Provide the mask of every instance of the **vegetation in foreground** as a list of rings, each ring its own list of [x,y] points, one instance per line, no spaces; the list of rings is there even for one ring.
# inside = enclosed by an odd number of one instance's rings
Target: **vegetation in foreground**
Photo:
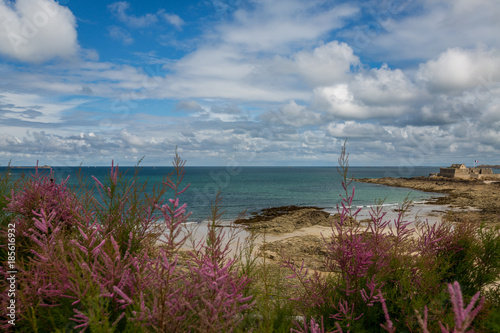
[[[190,239],[183,229],[188,216],[186,204],[182,204],[182,193],[190,189],[181,187],[185,163],[176,155],[173,162],[174,171],[150,191],[134,177],[129,182],[113,164],[107,179],[80,180],[80,187],[70,189],[65,181],[55,182],[49,173],[38,172],[12,182],[7,171],[0,179],[1,265],[1,327],[7,331],[45,332],[391,332],[500,332],[500,230],[482,227],[479,221],[463,221],[458,224],[451,223],[414,225],[403,220],[404,206],[397,221],[385,221],[380,209],[373,208],[371,223],[360,224],[351,208],[354,192],[347,177],[348,157],[344,147],[339,160],[345,192],[339,210],[340,217],[332,224],[332,234],[324,238],[325,265],[328,272],[309,271],[305,264],[286,257],[279,268],[254,255],[255,235],[251,235],[244,246],[232,251],[236,236],[233,228],[220,228],[221,196],[215,197],[206,238],[193,242],[190,250],[183,250]],[[6,292],[10,287],[15,274],[15,293]],[[14,315],[6,310],[13,300],[15,304]],[[12,273],[8,261],[14,261],[17,273]]]

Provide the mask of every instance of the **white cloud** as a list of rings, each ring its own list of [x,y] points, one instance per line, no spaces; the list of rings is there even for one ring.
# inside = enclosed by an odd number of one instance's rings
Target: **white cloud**
[[[150,97],[154,90],[163,83],[163,78],[152,74],[148,75],[139,68],[129,65],[122,65],[109,62],[75,61],[76,62],[52,65],[44,65],[36,71],[27,71],[11,66],[3,66],[2,71],[2,82],[4,86],[4,91],[29,91],[40,95],[44,94],[49,96],[62,95],[81,95],[97,97],[104,97],[113,99],[114,103],[133,104],[129,101]]]
[[[140,16],[131,15],[127,13],[127,12],[130,7],[130,3],[125,1],[119,1],[121,2],[116,2],[109,5],[108,4],[108,8],[111,12],[114,15],[122,22],[132,27],[137,28],[143,28],[154,24],[158,22],[158,18],[156,14],[150,14],[150,13]]]
[[[13,3],[0,0],[0,54],[22,61],[39,63],[57,57],[67,58],[75,54],[79,48],[77,40],[76,19],[68,8],[60,5],[52,0],[18,0]]]
[[[172,25],[178,29],[181,30],[183,25],[185,24],[184,20],[177,15],[176,14],[166,13],[162,11],[161,11],[157,14],[159,15],[168,23]]]
[[[324,34],[343,25],[345,19],[357,13],[357,8],[353,6],[343,5],[327,8],[315,2],[294,1],[263,1],[255,2],[252,10],[239,9],[234,15],[234,22],[217,27],[217,31],[224,42],[243,46],[249,52],[263,51],[274,51],[288,48],[291,44],[313,40]]]
[[[500,2],[496,0],[421,0],[408,2],[391,1],[387,3],[401,3],[408,4],[403,10],[389,16],[389,20],[380,20],[380,16],[387,12],[387,7],[374,11],[371,20],[363,22],[352,30],[342,33],[353,48],[378,61],[403,62],[410,60],[425,61],[430,58],[434,58],[449,48],[473,48],[481,44],[500,49],[500,40],[497,35],[500,28]]]
[[[24,121],[22,122],[55,123],[59,123],[64,113],[84,103],[84,101],[80,99],[76,99],[64,102],[53,101],[49,98],[43,97],[33,94],[23,94],[4,92],[0,94],[0,110],[6,112],[0,119],[16,119]]]
[[[109,36],[113,38],[121,41],[125,45],[130,45],[134,43],[134,40],[129,32],[122,28],[117,26],[110,26],[111,27],[108,27]]]
[[[127,130],[123,130],[120,134],[120,138],[125,142],[134,147],[143,147],[145,144],[145,140],[136,135],[132,134],[130,134]]]
[[[489,77],[500,80],[500,55],[498,52],[486,51],[482,49],[466,50],[459,48],[452,48],[441,54],[437,60],[430,60],[420,66],[419,71],[419,76],[428,86],[430,90],[435,90],[439,92],[446,92],[461,91],[477,87],[481,85],[482,81]]]
[[[350,85],[354,95],[367,106],[383,106],[408,104],[418,99],[422,99],[425,95],[405,74],[401,69],[391,69],[385,64],[380,68],[373,68],[367,73],[360,73],[356,75]]]
[[[326,131],[328,135],[342,139],[343,138],[359,138],[376,139],[381,140],[379,139],[387,138],[389,132],[381,126],[369,123],[360,123],[353,121],[347,121],[340,123],[331,123],[327,126]]]
[[[297,127],[312,125],[316,125],[321,124],[321,115],[312,111],[308,110],[306,106],[302,105],[299,105],[293,100],[287,104],[281,107],[275,111],[269,111],[265,113],[260,116],[261,119],[272,123],[289,125]]]
[[[389,103],[377,106],[370,106],[366,104],[359,98],[348,84],[339,84],[334,86],[324,87],[314,89],[314,109],[325,111],[330,118],[350,119],[365,120],[369,119],[386,118],[401,116],[409,111],[408,107],[404,105],[400,105]]]
[[[300,51],[294,55],[293,60],[297,70],[309,83],[312,87],[328,85],[345,81],[350,73],[351,67],[359,65],[359,58],[355,56],[352,49],[346,44],[334,41],[327,44],[316,47],[312,52],[304,51]]]
[[[361,71],[347,76],[342,83],[314,88],[313,109],[325,111],[330,118],[351,119],[364,120],[382,118],[395,118],[413,112],[416,104],[421,103],[429,98],[425,91],[416,85],[399,69],[391,69],[385,64],[378,68],[374,68],[368,71]]]
[[[166,78],[166,85],[161,87],[161,96],[229,98],[244,100],[284,101],[292,99],[310,99],[311,91],[307,88],[320,85],[346,81],[350,76],[351,67],[359,65],[359,60],[348,45],[334,41],[325,45],[321,45],[311,50],[301,50],[286,57],[274,55],[262,55],[246,52],[240,46],[226,43],[202,46],[197,50],[167,67],[175,72]],[[309,87],[304,84],[304,80],[308,83]]]
[[[137,16],[129,13],[128,12],[131,6],[129,2],[125,1],[121,1],[119,2],[115,2],[107,6],[110,11],[117,19],[130,27],[137,28],[145,28],[153,25],[157,23],[162,19],[169,24],[172,25],[179,30],[181,30],[184,24],[184,20],[177,15],[172,13],[167,13],[164,9],[160,9],[157,13],[147,13],[141,16]]]
[[[237,100],[283,101],[295,96],[295,98],[305,98],[308,93],[295,87],[275,76],[268,70],[268,62],[267,58],[259,59],[253,54],[246,53],[235,45],[224,44],[220,45],[206,45],[167,67],[174,73],[167,76],[164,83],[157,88],[158,97],[169,98],[225,98]],[[277,78],[281,82],[274,82]]]

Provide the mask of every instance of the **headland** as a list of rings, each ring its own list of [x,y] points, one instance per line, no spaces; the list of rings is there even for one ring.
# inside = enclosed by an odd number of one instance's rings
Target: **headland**
[[[447,196],[442,196],[429,201],[428,204],[441,205],[448,205],[452,208],[457,208],[474,210],[482,222],[493,225],[500,224],[500,180],[477,179],[473,178],[469,179],[434,176],[427,177],[399,178],[355,179],[360,182],[389,186],[409,188],[426,192],[443,193]]]

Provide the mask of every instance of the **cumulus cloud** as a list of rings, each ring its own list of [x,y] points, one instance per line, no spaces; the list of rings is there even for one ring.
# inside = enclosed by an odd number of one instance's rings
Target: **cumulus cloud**
[[[52,0],[18,0],[11,2],[0,0],[0,45],[0,54],[21,61],[38,63],[46,61],[56,57],[67,58],[75,54],[79,48],[77,40],[76,19],[69,9]]]
[[[382,138],[386,138],[390,133],[382,126],[370,123],[361,123],[353,121],[348,121],[344,122],[331,123],[327,126],[326,131],[328,135],[339,138],[366,138],[372,140],[379,140]]]
[[[127,130],[123,130],[120,134],[120,138],[125,142],[132,146],[137,147],[143,147],[145,144],[144,140],[138,136],[133,134],[130,134]]]
[[[489,77],[495,80],[500,80],[500,53],[481,49],[466,50],[459,48],[452,48],[444,52],[435,60],[430,60],[420,66],[419,71],[419,78],[427,84],[429,89],[441,92],[459,92],[479,86],[484,81]]]
[[[299,51],[293,58],[298,73],[306,79],[312,87],[321,86],[342,82],[346,80],[351,71],[351,67],[359,65],[359,58],[354,53],[352,49],[347,44],[336,41],[316,47],[312,52],[304,51]]]
[[[193,100],[184,100],[186,101],[181,101],[176,104],[175,107],[175,111],[182,111],[190,113],[203,111],[203,109],[197,101]]]
[[[350,85],[354,95],[367,106],[381,106],[410,104],[416,100],[421,100],[425,95],[407,76],[401,69],[391,69],[385,64],[378,68],[374,68],[366,73],[360,73],[356,75]]]
[[[307,107],[303,105],[299,105],[293,100],[287,104],[274,111],[269,111],[261,115],[260,119],[271,123],[289,125],[297,127],[312,125],[317,125],[321,123],[321,115],[312,111],[307,109]]]
[[[352,119],[361,120],[393,117],[400,116],[408,112],[408,107],[404,105],[399,105],[390,103],[380,106],[370,106],[366,104],[359,98],[348,84],[339,84],[334,86],[318,88],[314,90],[314,108],[325,111],[329,119]]]
[[[258,100],[283,102],[292,99],[309,99],[312,93],[303,87],[311,88],[319,85],[336,83],[349,80],[352,68],[360,64],[359,59],[348,45],[335,41],[316,47],[311,50],[304,49],[293,53],[288,57],[259,55],[246,52],[241,48],[233,44],[206,45],[167,67],[176,72],[166,78],[166,85],[162,85],[160,94],[165,97],[173,96],[210,97],[230,98],[244,100]]]

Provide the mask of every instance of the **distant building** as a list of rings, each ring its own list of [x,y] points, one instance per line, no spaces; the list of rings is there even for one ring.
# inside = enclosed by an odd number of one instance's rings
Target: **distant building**
[[[499,178],[500,175],[493,174],[492,168],[468,168],[463,164],[453,164],[449,167],[445,168],[440,168],[440,172],[436,175],[438,176],[450,178],[471,179],[481,179],[486,177],[491,178]]]

